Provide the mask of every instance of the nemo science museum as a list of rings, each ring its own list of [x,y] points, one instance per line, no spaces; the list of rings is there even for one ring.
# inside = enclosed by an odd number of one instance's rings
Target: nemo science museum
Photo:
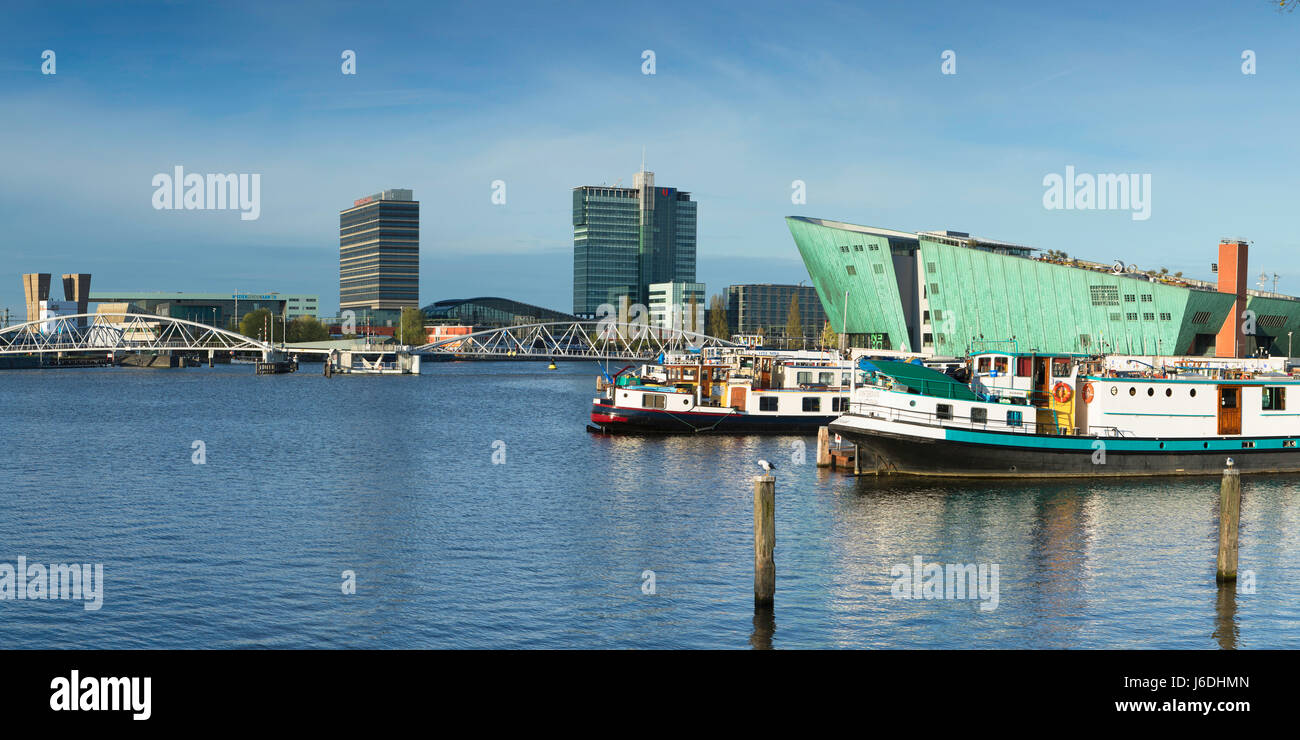
[[[1300,298],[1248,289],[1248,243],[1241,239],[1220,240],[1215,263],[1212,250],[1205,250],[1217,283],[1117,263],[1106,264],[954,231],[908,232],[798,216],[785,219],[834,331],[847,335],[849,346],[933,357],[964,357],[973,351],[1000,350],[1049,354],[1107,354],[1222,357],[1291,356],[1292,333],[1300,334]]]

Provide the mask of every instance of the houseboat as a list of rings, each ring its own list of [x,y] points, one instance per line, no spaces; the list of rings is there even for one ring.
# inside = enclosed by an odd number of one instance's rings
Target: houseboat
[[[853,365],[831,353],[800,352],[782,353],[754,350],[735,352],[684,353],[664,358],[658,364],[629,368],[597,381],[605,395],[593,399],[590,431],[605,433],[814,433],[847,410]]]
[[[969,384],[928,368],[889,361],[859,361],[848,411],[828,427],[860,448],[864,470],[902,474],[975,477],[1055,477],[1220,474],[1230,457],[1243,473],[1300,472],[1300,380],[1286,373],[1286,360],[1213,360],[1205,358],[1158,358],[1050,356],[1013,352],[982,352],[969,357]]]

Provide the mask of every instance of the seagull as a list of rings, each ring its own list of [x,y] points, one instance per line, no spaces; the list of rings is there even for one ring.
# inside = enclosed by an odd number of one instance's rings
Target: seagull
[[[770,474],[777,467],[771,463],[764,459],[759,459],[757,463],[766,473]]]

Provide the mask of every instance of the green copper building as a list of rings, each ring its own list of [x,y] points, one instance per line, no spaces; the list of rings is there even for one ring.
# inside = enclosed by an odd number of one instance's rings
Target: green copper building
[[[1246,242],[1226,239],[1219,246],[1220,263],[1231,263],[1231,278],[1221,270],[1219,284],[1139,271],[1121,264],[1110,265],[1043,253],[1039,249],[947,231],[905,232],[805,217],[787,217],[788,226],[834,330],[849,335],[849,345],[937,356],[964,356],[972,350],[1002,348],[1051,353],[1250,356],[1261,351],[1276,355],[1291,353],[1288,331],[1300,334],[1300,299],[1245,289]],[[1254,315],[1254,332],[1234,330],[1237,301]]]

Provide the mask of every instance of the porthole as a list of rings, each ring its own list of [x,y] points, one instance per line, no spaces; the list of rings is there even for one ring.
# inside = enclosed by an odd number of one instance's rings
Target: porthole
[[[1118,387],[1116,386],[1111,386],[1110,391],[1110,392],[1112,396],[1117,395],[1118,391]]]
[[[1131,396],[1135,396],[1136,394],[1136,388],[1134,387],[1130,387],[1129,394]]]
[[[1148,390],[1148,395],[1149,397],[1154,396],[1154,388],[1149,387]]]
[[[916,405],[916,401],[914,400],[909,401],[909,403],[910,407],[915,407]]]
[[[1208,449],[1208,442],[1204,442],[1206,443],[1203,443],[1203,448]]]
[[[1191,397],[1195,397],[1196,395],[1196,390],[1197,389],[1193,388],[1189,391]]]
[[[1172,397],[1172,389],[1168,388],[1165,393],[1167,397]]]
[[[1164,449],[1165,445],[1166,444],[1162,442],[1158,444],[1160,449]]]

